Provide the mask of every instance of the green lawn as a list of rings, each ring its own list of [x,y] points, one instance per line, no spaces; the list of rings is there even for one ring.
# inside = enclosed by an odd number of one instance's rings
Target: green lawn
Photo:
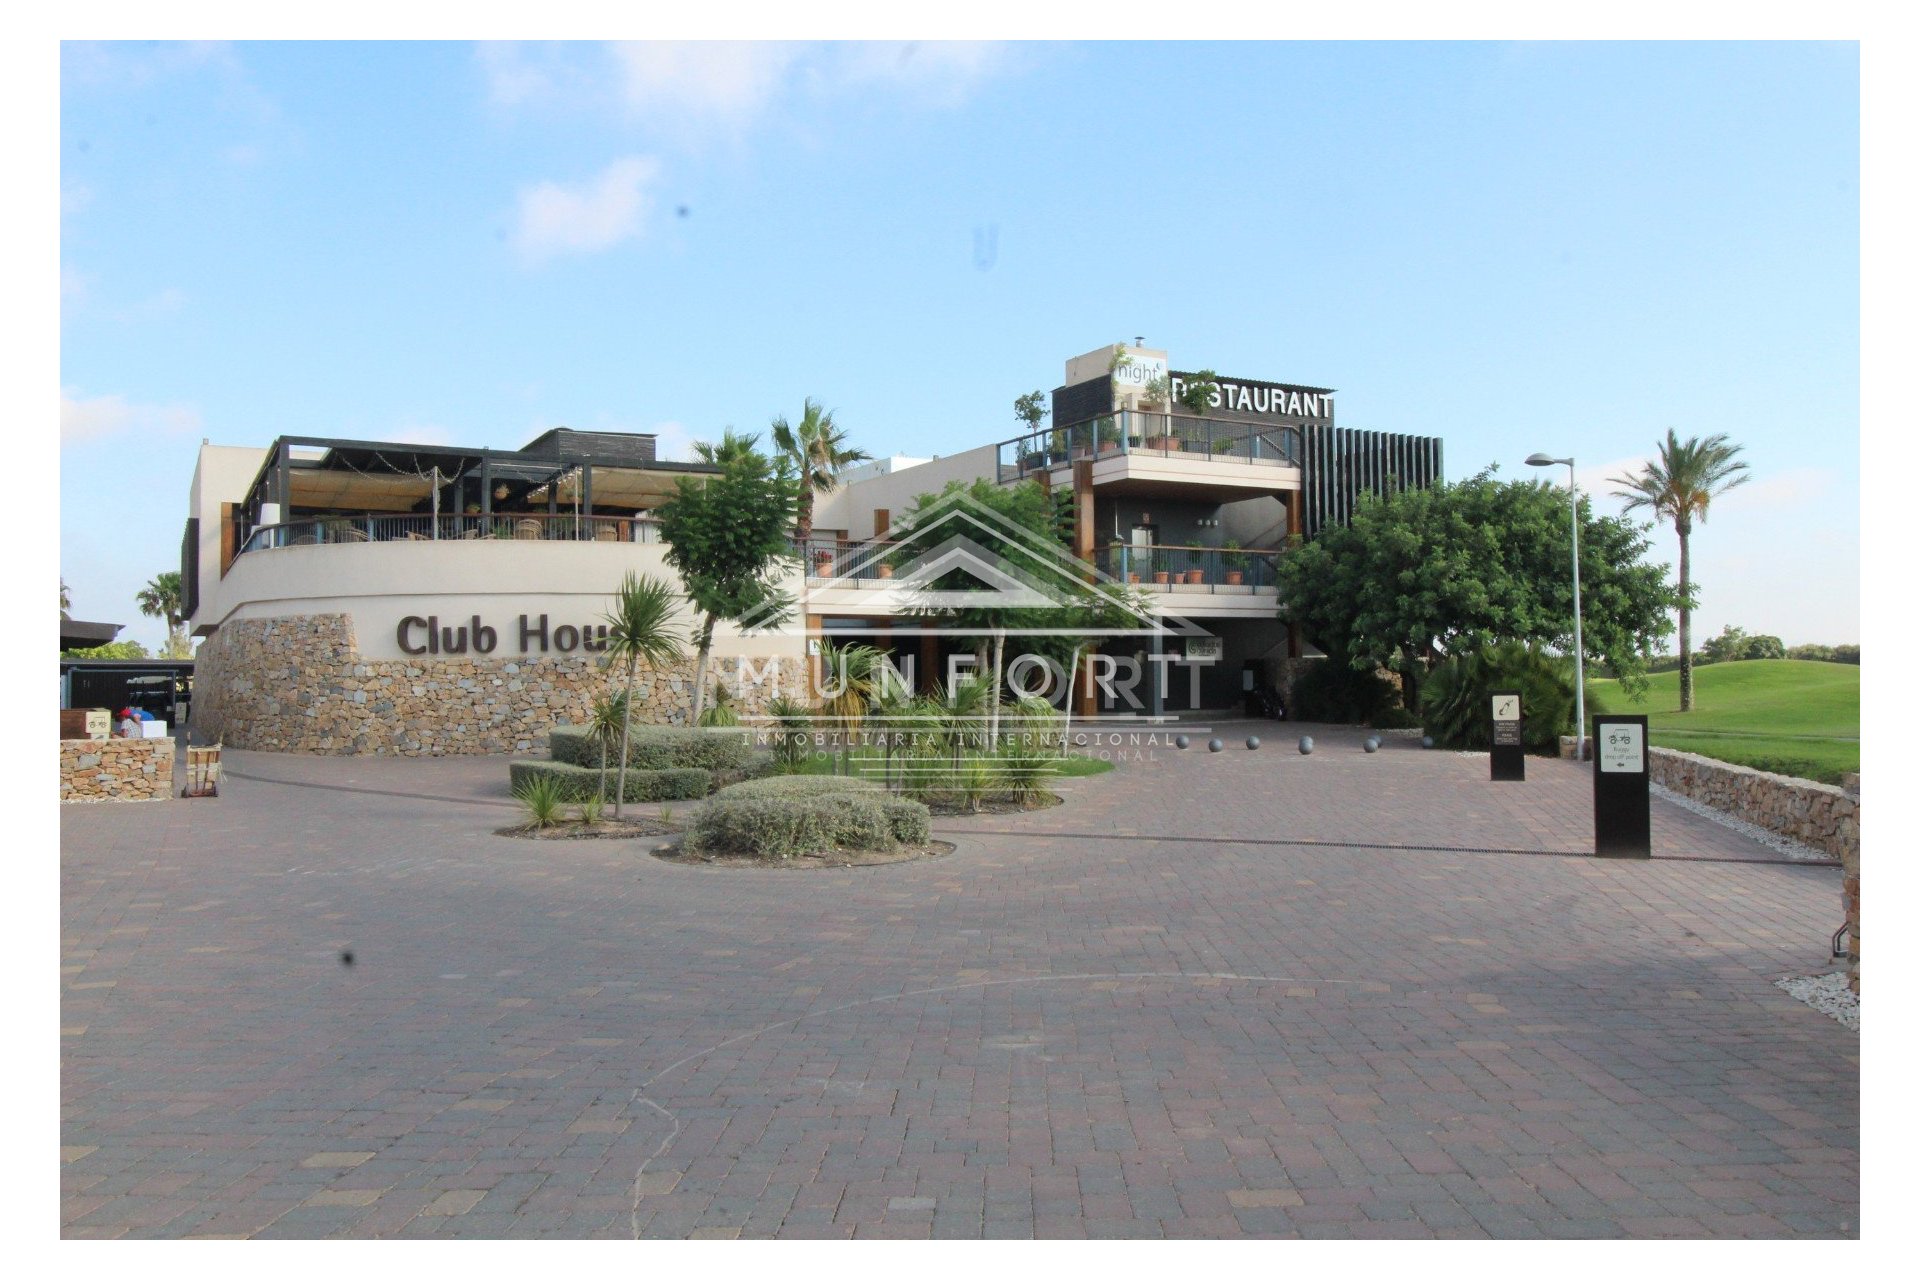
[[[1773,772],[1835,783],[1843,772],[1859,772],[1859,666],[1847,664],[1785,660],[1756,660],[1712,664],[1694,669],[1694,710],[1685,714],[1678,712],[1678,672],[1649,676],[1650,689],[1643,701],[1633,703],[1614,680],[1592,680],[1587,686],[1588,713],[1648,714],[1651,743]]]

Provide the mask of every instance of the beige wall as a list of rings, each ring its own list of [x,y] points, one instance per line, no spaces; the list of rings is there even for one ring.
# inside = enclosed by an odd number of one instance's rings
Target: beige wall
[[[442,626],[460,626],[476,615],[499,635],[493,659],[520,656],[519,616],[548,617],[550,648],[552,630],[564,624],[577,627],[602,623],[614,590],[627,572],[664,578],[684,597],[679,577],[665,562],[664,547],[651,544],[487,540],[427,542],[404,541],[288,547],[250,552],[238,558],[219,588],[217,614],[203,604],[200,620],[216,626],[247,619],[343,614],[351,618],[359,654],[371,659],[404,659],[397,632],[402,618],[436,616]],[[716,655],[790,655],[805,652],[798,615],[781,631],[744,635],[727,625],[716,630]],[[677,616],[690,648],[693,637],[693,611],[683,600]],[[790,587],[798,588],[797,568]]]
[[[887,509],[896,523],[916,498],[923,493],[938,493],[948,481],[996,478],[997,443],[929,461],[903,470],[844,485],[816,500],[814,523],[817,528],[846,529],[849,540],[863,541],[874,536],[874,509]]]
[[[201,628],[219,617],[221,586],[221,504],[241,502],[270,451],[256,447],[215,446],[204,442],[200,447],[189,495],[189,516],[199,518],[198,554],[199,608],[189,620],[189,632],[204,634]]]

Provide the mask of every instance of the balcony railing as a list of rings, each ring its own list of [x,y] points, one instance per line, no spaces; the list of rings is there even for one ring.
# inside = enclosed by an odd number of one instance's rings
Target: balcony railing
[[[1133,454],[1269,466],[1298,466],[1303,451],[1299,427],[1246,423],[1169,413],[1123,410],[1081,423],[1044,429],[1002,442],[997,449],[998,477],[1002,484],[1068,465],[1074,460]]]
[[[1117,543],[1105,548],[1102,569],[1118,580],[1151,589],[1211,592],[1217,594],[1249,593],[1257,588],[1272,588],[1275,584],[1277,551],[1159,544],[1144,545]]]
[[[888,552],[904,544],[896,541],[877,539],[860,542],[843,542],[836,539],[813,538],[805,541],[792,538],[789,545],[805,567],[807,577],[820,579],[880,580],[891,576],[892,565],[885,564]]]
[[[241,553],[290,546],[477,540],[658,543],[658,522],[650,517],[623,517],[536,513],[498,513],[491,515],[385,515],[369,513],[339,513],[256,527],[241,548]]]

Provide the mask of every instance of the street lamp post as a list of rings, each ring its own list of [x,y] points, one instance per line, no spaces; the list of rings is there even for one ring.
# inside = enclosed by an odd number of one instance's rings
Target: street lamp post
[[[1525,460],[1529,466],[1567,465],[1569,469],[1569,483],[1571,507],[1574,620],[1574,640],[1576,664],[1576,760],[1584,761],[1585,720],[1584,705],[1584,653],[1582,641],[1582,625],[1578,541],[1578,493],[1573,458],[1554,458],[1544,453],[1534,453]]]

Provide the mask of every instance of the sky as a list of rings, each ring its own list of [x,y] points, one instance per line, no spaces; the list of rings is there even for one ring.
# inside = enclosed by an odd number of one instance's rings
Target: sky
[[[1692,539],[1696,644],[1731,624],[1798,644],[1860,641],[1860,62],[1853,43],[1505,43],[515,44],[64,44],[60,70],[60,568],[78,618],[128,623],[124,636],[157,648],[165,633],[132,599],[153,575],[175,566],[198,443],[264,445],[283,433],[517,448],[550,426],[658,432],[669,455],[728,426],[755,431],[817,397],[869,452],[942,455],[1014,435],[1013,398],[1059,385],[1067,358],[1138,334],[1180,368],[1336,388],[1340,425],[1443,437],[1447,475],[1538,476],[1522,460],[1536,450],[1578,459],[1580,483],[1612,514],[1609,478],[1638,468],[1667,430],[1739,443],[1753,481],[1717,500]],[[1674,563],[1678,542],[1666,525],[1653,530],[1651,559]]]

